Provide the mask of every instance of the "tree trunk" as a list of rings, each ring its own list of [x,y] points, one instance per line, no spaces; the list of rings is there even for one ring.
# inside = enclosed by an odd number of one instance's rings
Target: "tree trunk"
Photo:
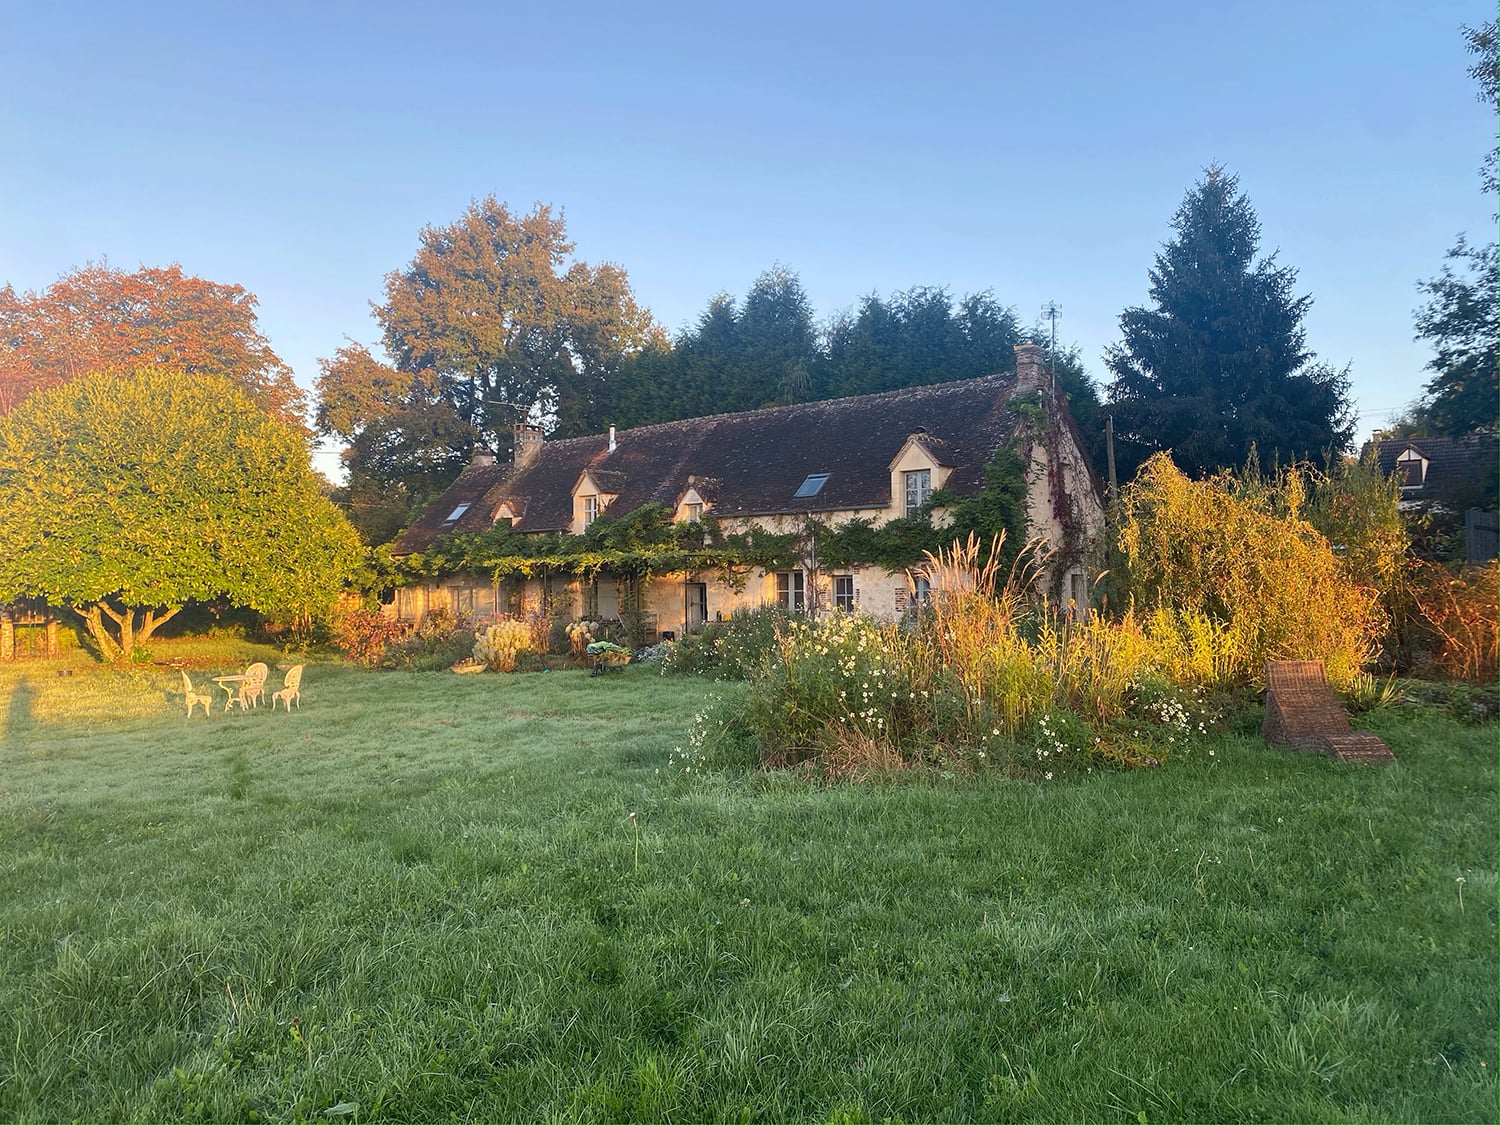
[[[143,622],[136,636],[136,642],[143,645],[148,642],[156,630],[166,623],[180,611],[181,607],[152,608],[145,610]]]
[[[81,608],[74,607],[74,611],[84,620],[89,633],[104,660],[117,663],[121,657],[120,645],[110,636],[102,620],[102,607],[97,603]]]
[[[151,608],[144,610],[144,617],[138,629],[136,622],[136,611],[130,608],[116,610],[106,602],[101,601],[75,610],[84,620],[90,634],[105,660],[112,663],[127,663],[132,658],[136,644],[145,644],[157,629],[177,614],[182,607]],[[119,638],[111,635],[103,619],[106,616],[116,624]]]

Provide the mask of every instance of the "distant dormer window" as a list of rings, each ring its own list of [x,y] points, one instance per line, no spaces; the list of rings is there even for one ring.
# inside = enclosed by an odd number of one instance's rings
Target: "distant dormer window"
[[[582,496],[583,510],[583,524],[586,528],[596,521],[599,515],[600,508],[598,495],[590,495]]]
[[[702,502],[685,504],[683,509],[686,521],[692,523],[701,523],[704,507]]]
[[[904,513],[909,516],[927,504],[931,494],[931,469],[922,469],[904,472],[905,505]]]
[[[465,502],[457,505],[443,522],[445,526],[456,523],[471,506],[469,502]]]
[[[794,494],[794,498],[807,498],[817,495],[831,475],[827,473],[808,475]]]
[[[1397,459],[1396,472],[1404,489],[1422,488],[1425,480],[1426,459],[1414,449],[1405,449]]]

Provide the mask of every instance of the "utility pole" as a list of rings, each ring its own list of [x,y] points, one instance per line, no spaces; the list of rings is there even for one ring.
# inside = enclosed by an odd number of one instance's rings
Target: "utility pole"
[[[1117,496],[1117,484],[1114,445],[1114,434],[1113,417],[1111,413],[1107,416],[1106,431],[1106,447],[1111,507]]]

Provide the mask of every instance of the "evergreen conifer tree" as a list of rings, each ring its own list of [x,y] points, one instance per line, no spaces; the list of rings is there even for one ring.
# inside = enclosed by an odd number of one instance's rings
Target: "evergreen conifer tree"
[[[1354,426],[1348,402],[1348,373],[1317,362],[1306,348],[1303,324],[1312,297],[1294,295],[1295,269],[1277,266],[1274,254],[1257,261],[1261,226],[1247,197],[1238,191],[1238,179],[1214,165],[1187,194],[1171,222],[1176,236],[1157,256],[1149,275],[1153,308],[1128,307],[1120,316],[1124,340],[1108,349],[1105,360],[1114,377],[1110,390],[1122,472],[1127,478],[1150,453],[1169,449],[1182,468],[1204,474],[1243,463],[1253,444],[1268,462],[1314,457],[1349,447]]]

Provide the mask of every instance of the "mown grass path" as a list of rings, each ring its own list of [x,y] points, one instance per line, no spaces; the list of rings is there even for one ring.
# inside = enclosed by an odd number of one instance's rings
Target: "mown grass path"
[[[1398,766],[1364,770],[1268,749],[1246,728],[1160,770],[1030,783],[985,774],[828,789],[785,776],[684,775],[666,763],[709,685],[635,670],[595,680],[570,672],[515,677],[377,674],[324,665],[308,668],[301,712],[185,718],[174,704],[176,672],[56,674],[43,664],[0,670],[0,1120],[874,1119],[929,1120],[1494,1120],[1496,1112],[1496,726],[1462,727],[1430,714],[1378,713],[1367,722],[1396,750]]]

